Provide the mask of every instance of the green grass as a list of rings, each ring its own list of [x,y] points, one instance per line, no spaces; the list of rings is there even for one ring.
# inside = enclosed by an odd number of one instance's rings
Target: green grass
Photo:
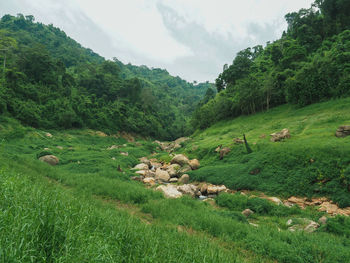
[[[190,142],[186,144],[184,152],[193,158],[199,158],[201,165],[201,169],[189,173],[193,180],[206,181],[218,184],[224,184],[230,188],[235,189],[259,190],[270,194],[288,197],[292,195],[305,196],[328,196],[343,207],[350,206],[350,137],[337,139],[334,135],[336,130],[340,125],[350,125],[350,98],[316,104],[303,108],[298,108],[288,105],[275,108],[265,113],[261,113],[251,116],[244,116],[231,120],[221,122],[203,131],[197,131]],[[269,134],[283,129],[288,128],[291,133],[291,138],[281,142],[271,143]],[[244,146],[233,144],[233,138],[242,137],[243,132],[247,135],[248,142],[254,152],[248,155]],[[230,154],[220,161],[218,154],[213,151],[220,144],[233,148]],[[260,170],[258,174],[250,174],[255,170]],[[266,134],[266,138],[260,138],[261,134]],[[194,145],[199,149],[193,150]]]
[[[119,138],[94,136],[90,130],[52,131],[53,138],[47,138],[44,131],[23,127],[13,120],[2,117],[0,121],[0,193],[3,197],[0,201],[0,262],[276,262],[349,262],[350,256],[349,229],[349,221],[342,216],[329,220],[330,224],[311,234],[288,232],[286,224],[288,219],[308,218],[317,221],[323,214],[313,209],[302,210],[297,208],[290,209],[277,206],[264,200],[235,195],[221,195],[216,199],[218,207],[186,197],[175,200],[167,200],[159,193],[129,179],[133,174],[128,168],[138,163],[138,158],[156,152],[163,158],[170,158],[156,150],[157,145],[140,139],[141,146]],[[206,180],[226,180],[225,175],[233,172],[238,176],[256,153],[258,145],[251,145],[254,151],[251,155],[246,155],[243,146],[236,146],[229,156],[220,162],[212,150],[216,145],[204,136],[214,136],[197,134],[193,140],[183,145],[191,157],[201,156],[201,168],[191,176],[207,175]],[[36,159],[44,150],[59,157],[61,161],[59,165],[52,167]],[[284,179],[277,173],[269,191],[283,193]],[[293,148],[294,137],[288,142],[272,144],[267,141],[263,142],[268,151],[286,146]],[[113,200],[125,205],[127,209],[119,210],[101,200]],[[240,214],[244,208],[250,208],[257,213],[247,219]],[[149,226],[137,214],[142,214],[152,219]],[[284,160],[286,154],[277,159],[276,172]],[[236,182],[251,184],[243,175]],[[232,139],[223,135],[217,136],[224,143]],[[269,168],[271,156],[264,156],[263,152],[259,157],[264,157]],[[120,149],[106,150],[112,145],[122,145]],[[196,152],[190,152],[194,144],[200,146]],[[268,178],[264,178],[264,188],[269,187]],[[119,164],[126,173],[116,171]],[[252,189],[260,189],[261,185],[252,185]],[[121,155],[119,151],[128,152],[128,156]],[[284,171],[295,168],[290,164]],[[249,222],[260,225],[255,228]],[[214,173],[210,179],[210,168]],[[255,177],[259,178],[265,169]],[[346,145],[347,139],[341,139]],[[275,187],[282,187],[278,192]]]

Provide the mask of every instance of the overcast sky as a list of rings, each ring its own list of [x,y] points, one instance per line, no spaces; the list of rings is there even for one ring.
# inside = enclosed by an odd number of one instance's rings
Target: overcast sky
[[[261,44],[278,39],[286,28],[284,17],[288,12],[297,11],[302,8],[309,8],[313,0],[162,0],[0,0],[0,15],[22,13],[26,15],[33,14],[37,21],[47,24],[51,23],[65,31],[69,36],[108,59],[116,57],[123,62],[167,69],[173,75],[177,75],[189,81],[214,81],[225,63],[231,64],[236,53],[244,48]]]

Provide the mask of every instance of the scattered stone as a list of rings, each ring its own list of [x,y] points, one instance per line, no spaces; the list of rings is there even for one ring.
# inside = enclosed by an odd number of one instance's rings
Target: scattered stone
[[[155,176],[156,179],[163,182],[168,182],[170,180],[170,176],[167,171],[161,170],[159,167],[156,171]]]
[[[108,146],[107,150],[112,150],[120,148],[121,147],[117,145],[113,145],[109,147]]]
[[[343,125],[345,126],[340,126],[337,130],[335,136],[340,138],[349,136],[350,134],[350,125]]]
[[[137,181],[142,181],[143,178],[139,176],[133,176],[129,178],[132,180]]]
[[[177,181],[182,184],[187,184],[188,183],[190,178],[188,174],[183,174],[179,180]]]
[[[103,137],[108,137],[108,135],[101,131],[97,131],[94,133],[98,136]]]
[[[44,136],[51,138],[54,136],[50,133],[48,132],[44,134],[46,135]]]
[[[304,229],[305,232],[311,233],[317,230],[317,227],[318,229],[320,225],[317,223],[313,221],[311,221]]]
[[[176,164],[174,163],[181,165],[181,166],[188,165],[189,161],[189,159],[185,156],[182,154],[177,154],[179,155],[175,155],[171,161],[171,164]]]
[[[47,147],[42,150],[46,151],[50,151],[50,148],[47,148]]]
[[[327,223],[328,219],[326,216],[321,216],[323,217],[319,218],[318,223],[321,225],[325,225]]]
[[[279,198],[275,197],[267,197],[266,199],[276,204],[277,205],[283,205],[283,203]]]
[[[140,157],[140,162],[145,164],[148,165],[149,168],[153,167],[152,166],[150,160],[147,159],[149,158],[143,157],[141,159]]]
[[[179,179],[175,177],[173,178],[172,178],[168,181],[171,183],[177,183]]]
[[[219,153],[221,149],[222,145],[219,145],[215,150],[215,152]]]
[[[291,219],[289,219],[286,224],[287,226],[291,226],[293,222],[293,220]]]
[[[215,195],[220,193],[221,192],[225,191],[227,189],[225,185],[218,186],[214,185],[208,185],[207,187],[207,191],[205,191],[209,194],[213,194]]]
[[[189,163],[189,164],[192,170],[197,170],[199,168],[200,164],[198,160],[196,159],[192,159],[194,160],[190,160]]]
[[[143,183],[144,183],[151,186],[155,185],[155,179],[152,177],[147,177],[143,179]]]
[[[179,171],[180,174],[183,174],[188,172],[192,170],[190,166],[188,165],[184,165]]]
[[[120,154],[124,156],[128,156],[130,154],[127,152],[120,152]]]
[[[137,165],[133,168],[131,169],[134,170],[148,170],[149,168],[147,167],[149,166],[143,163],[142,163]]]
[[[114,157],[110,158],[113,160],[116,160],[116,158]]]
[[[233,140],[235,144],[243,144],[244,142],[245,141],[239,138],[234,138]]]
[[[176,186],[172,185],[173,184],[169,184],[167,185],[162,185],[156,188],[156,190],[161,191],[162,191],[165,197],[168,198],[178,198],[182,196],[182,193],[177,190]]]
[[[59,161],[58,157],[57,157],[53,155],[46,155],[39,158],[39,160],[43,162],[45,162],[53,166],[57,165],[59,162]]]
[[[61,150],[65,149],[61,146],[57,146],[56,148],[60,150]]]
[[[249,225],[251,225],[255,227],[258,227],[260,225],[253,223],[249,222]]]
[[[291,137],[290,134],[289,130],[287,129],[283,129],[282,131],[271,134],[269,135],[272,136],[271,141],[273,142],[277,142]]]
[[[227,147],[223,147],[225,148],[220,149],[220,160],[222,160],[224,156],[225,156],[232,151],[231,150],[231,149]]]
[[[171,164],[171,165],[167,167],[167,172],[169,173],[170,177],[176,177],[178,175],[181,168],[181,166],[177,164]]]
[[[179,187],[178,185],[177,190],[184,194],[191,195],[193,198],[195,195],[196,190],[197,192],[197,187],[191,184],[185,184],[180,186]]]
[[[248,217],[253,214],[255,213],[250,209],[244,209],[246,210],[242,211],[242,214],[247,217]]]

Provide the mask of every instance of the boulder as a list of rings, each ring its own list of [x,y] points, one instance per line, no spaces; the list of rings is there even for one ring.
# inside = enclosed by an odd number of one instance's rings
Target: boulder
[[[290,131],[287,129],[283,129],[282,131],[271,134],[269,135],[272,136],[271,141],[273,142],[277,142],[291,137],[290,135]]]
[[[44,136],[51,138],[54,136],[50,133],[48,132],[44,134],[46,135]]]
[[[317,227],[318,229],[320,225],[317,223],[313,221],[311,221],[304,229],[305,232],[311,233],[317,230]]]
[[[220,149],[220,160],[222,160],[224,156],[225,156],[232,151],[231,150],[231,149],[227,147],[223,147],[225,148]]]
[[[338,208],[339,210],[338,206],[329,202],[323,202],[320,207],[319,210],[319,211],[326,212],[329,214],[333,215],[338,213]]]
[[[233,140],[235,144],[243,144],[244,142],[242,139],[238,138],[234,138]]]
[[[194,197],[196,192],[197,192],[197,187],[191,184],[185,184],[180,186],[179,187],[178,185],[177,190],[184,194],[191,195],[193,197]]]
[[[340,126],[337,130],[335,136],[338,137],[346,137],[350,135],[350,125],[343,125],[345,126]]]
[[[147,159],[149,158],[143,157],[141,159],[140,157],[140,162],[145,164],[148,165],[149,168],[153,167],[152,166],[150,160]]]
[[[155,179],[152,177],[147,177],[143,179],[143,183],[151,186],[155,185]]]
[[[120,154],[124,156],[128,156],[130,154],[127,152],[120,152]]]
[[[45,162],[53,166],[57,165],[59,162],[59,158],[53,155],[46,155],[39,158],[39,160],[43,162]]]
[[[200,164],[198,160],[196,159],[192,159],[194,160],[190,160],[189,163],[190,166],[192,170],[195,170],[199,168]]]
[[[188,172],[192,170],[191,167],[192,166],[187,165],[183,165],[185,166],[181,167],[180,171],[179,169],[179,174],[183,174]]]
[[[182,193],[177,190],[176,186],[172,185],[173,184],[169,184],[167,185],[162,185],[156,188],[157,192],[158,191],[164,192],[163,193],[166,198],[178,198],[182,196]]]
[[[170,180],[170,176],[167,171],[161,170],[159,167],[156,171],[155,176],[156,179],[163,182],[168,182]]]
[[[208,185],[207,188],[207,193],[210,194],[215,195],[220,193],[221,192],[225,191],[227,189],[226,186],[222,185],[220,186],[212,185]]]
[[[190,178],[188,174],[183,174],[179,180],[177,181],[182,184],[187,184],[188,183]]]
[[[143,163],[142,163],[137,165],[133,168],[131,169],[134,170],[148,170],[149,168],[147,167],[149,166]]]
[[[189,161],[189,159],[185,156],[182,154],[177,154],[179,155],[175,155],[171,161],[171,164],[178,164],[182,166],[187,165],[188,165]]]
[[[246,210],[242,211],[242,214],[247,217],[248,217],[253,214],[255,213],[250,209],[244,209]]]
[[[279,198],[275,197],[267,197],[266,199],[276,204],[277,205],[282,205],[283,203]]]
[[[177,183],[179,179],[175,177],[173,178],[172,178],[168,181],[171,183]]]
[[[318,223],[321,225],[325,225],[327,222],[328,218],[325,216],[321,216],[323,217],[319,218]]]
[[[176,177],[178,175],[181,168],[181,166],[177,164],[171,164],[171,165],[167,167],[167,172],[169,173],[170,177]]]

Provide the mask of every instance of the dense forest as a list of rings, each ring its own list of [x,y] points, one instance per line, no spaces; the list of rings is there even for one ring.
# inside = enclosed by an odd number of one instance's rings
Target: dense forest
[[[18,14],[17,16],[5,15],[0,19],[0,60],[1,64],[0,97],[0,114],[8,114],[18,119],[24,124],[37,128],[50,129],[64,129],[85,127],[102,130],[111,133],[122,131],[133,132],[141,135],[155,137],[162,139],[172,139],[192,132],[189,123],[194,107],[203,97],[207,89],[212,89],[213,85],[209,83],[193,84],[172,76],[165,70],[143,66],[139,67],[129,64],[125,65],[116,58],[112,61],[106,60],[91,50],[83,47],[60,30],[52,25],[46,25],[34,22],[34,17]]]
[[[350,95],[350,0],[316,0],[309,9],[302,9],[298,12],[289,13],[285,17],[288,24],[288,28],[279,40],[269,43],[264,47],[260,45],[240,51],[233,60],[232,65],[224,65],[223,71],[216,80],[218,94],[198,107],[191,121],[196,128],[206,128],[216,122],[224,119],[268,110],[272,107],[287,103],[303,106],[333,98],[345,97]]]

